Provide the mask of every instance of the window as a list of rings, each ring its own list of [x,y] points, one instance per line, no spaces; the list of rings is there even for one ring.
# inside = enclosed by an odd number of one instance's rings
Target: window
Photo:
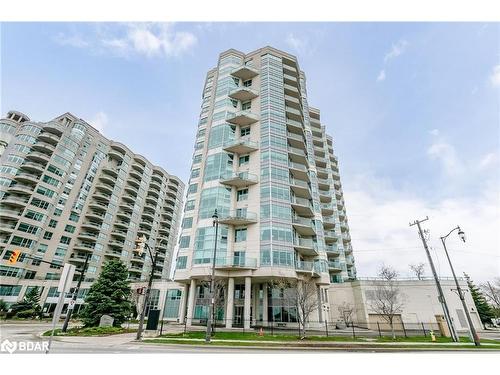
[[[42,209],[46,209],[50,206],[49,202],[44,201],[40,199],[34,197],[31,201],[31,205],[38,207]]]
[[[64,230],[67,232],[72,233],[74,233],[76,228],[75,226],[71,225],[67,224],[69,225],[66,225]]]
[[[11,241],[11,244],[14,245],[28,248],[32,249],[31,248],[34,242],[33,240],[21,237],[15,236],[14,236]]]
[[[240,166],[244,165],[249,164],[250,155],[243,155],[245,156],[240,156],[239,159],[239,166]]]
[[[54,166],[50,164],[47,169],[49,172],[53,173],[58,176],[63,177],[65,173],[64,171],[59,168]]]
[[[71,241],[71,238],[66,236],[61,236],[60,243],[68,245]]]
[[[240,129],[240,136],[242,137],[250,135],[250,127],[245,127]]]
[[[197,192],[197,188],[198,184],[196,183],[192,184],[190,184],[188,188],[188,194],[195,193]]]
[[[208,144],[208,148],[211,149],[222,146],[224,144],[234,140],[235,136],[236,127],[234,125],[226,124],[221,124],[211,128],[210,133]]]
[[[195,150],[199,150],[203,148],[204,142],[202,141],[200,141],[196,143],[195,146]]]
[[[245,101],[247,102],[243,102],[241,108],[243,110],[250,110],[251,108],[251,101]]]
[[[202,158],[202,154],[198,154],[194,156],[193,160],[193,164],[197,164],[201,162]]]
[[[39,244],[38,247],[37,252],[42,253],[42,254],[46,252],[48,248],[48,245],[46,244]]]
[[[48,225],[49,227],[54,228],[57,226],[58,221],[57,221],[53,219],[51,219]]]
[[[233,169],[233,155],[225,152],[217,153],[218,154],[209,155],[206,160],[205,168],[204,173],[204,182],[216,180],[231,173]]]
[[[241,228],[239,229],[235,229],[235,242],[242,242],[246,241],[247,237],[247,228]]]
[[[246,189],[241,189],[237,191],[237,201],[244,201],[248,199],[248,188],[244,188]]]
[[[194,178],[199,177],[200,173],[200,169],[198,168],[194,169],[191,172],[191,178]]]
[[[72,211],[69,217],[69,220],[74,222],[78,222],[79,218],[79,215],[77,213],[73,212]]]
[[[177,269],[184,269],[186,268],[187,260],[187,256],[179,256],[177,260],[176,270]]]
[[[54,216],[61,216],[62,212],[62,210],[58,208],[57,207],[54,211]]]
[[[56,179],[47,175],[45,175],[42,177],[42,181],[53,186],[58,187],[59,187],[61,183]]]
[[[211,218],[216,208],[220,216],[228,215],[231,202],[231,187],[225,187],[219,186],[217,187],[203,189],[200,199],[199,210],[199,218],[202,219]]]
[[[52,232],[46,231],[45,232],[43,238],[49,240],[52,238],[53,234]]]
[[[45,218],[45,215],[34,211],[28,210],[24,216],[30,219],[35,220],[41,222],[43,222]]]
[[[184,218],[182,222],[182,228],[185,229],[192,228],[192,226],[193,218],[191,217],[186,217],[188,218]]]
[[[39,186],[37,189],[37,193],[38,193],[45,196],[49,197],[49,198],[54,196],[55,192],[56,191],[54,191],[42,186]]]
[[[244,80],[243,85],[244,87],[248,87],[252,86],[252,79],[250,79],[245,81]]]
[[[194,209],[195,205],[195,200],[189,200],[186,202],[185,211],[190,211]]]
[[[209,263],[212,259],[215,242],[215,227],[211,226],[207,227],[198,228],[196,234],[194,245],[194,264],[202,264]],[[227,246],[228,228],[220,225],[218,233],[217,250],[216,258],[222,257],[226,256]]]
[[[179,248],[188,248],[190,243],[190,236],[181,236],[180,239],[179,244]]]
[[[18,296],[22,288],[22,286],[20,285],[0,285],[0,296]],[[3,271],[3,267],[2,270]],[[3,276],[3,272],[2,273]]]
[[[40,228],[36,226],[25,223],[20,223],[18,229],[20,231],[25,232],[31,234],[37,234]]]
[[[65,256],[67,251],[67,247],[63,246],[59,246],[56,248],[55,255],[55,256],[62,257],[64,257]]]

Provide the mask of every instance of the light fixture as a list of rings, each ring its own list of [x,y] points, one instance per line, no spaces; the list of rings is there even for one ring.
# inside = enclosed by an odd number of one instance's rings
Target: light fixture
[[[459,237],[464,243],[466,242],[466,238],[465,234],[460,228],[459,226],[458,229],[458,233]]]

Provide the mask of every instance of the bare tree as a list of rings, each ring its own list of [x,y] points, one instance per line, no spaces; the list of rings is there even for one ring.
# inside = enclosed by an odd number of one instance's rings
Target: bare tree
[[[225,280],[221,279],[216,279],[214,283],[214,307],[212,319],[213,322],[216,323],[217,311],[224,308],[225,303],[224,298],[224,293],[226,286]],[[210,289],[210,280],[202,280],[200,284],[209,291]],[[210,303],[210,296],[208,296],[208,303]]]
[[[352,321],[352,317],[355,311],[355,309],[353,305],[349,303],[345,302],[342,303],[342,304],[338,306],[338,310],[341,318],[344,323],[348,326],[350,325]]]
[[[394,319],[401,311],[404,305],[404,296],[397,285],[396,281],[398,274],[393,268],[384,265],[380,269],[378,275],[381,279],[381,281],[377,282],[376,287],[372,294],[368,298],[368,304],[372,311],[378,314],[390,325],[393,339],[396,339],[394,328]]]
[[[418,280],[422,280],[423,277],[425,272],[425,264],[421,262],[420,263],[414,264],[410,264],[409,267],[410,269],[415,275],[418,279]]]
[[[488,282],[480,284],[481,291],[488,301],[493,307],[497,315],[500,313],[500,278],[495,278],[492,282]]]
[[[271,284],[272,288],[279,288],[282,301],[287,305],[296,307],[297,311],[297,319],[299,326],[299,332],[301,332],[301,338],[306,337],[306,325],[312,312],[319,308],[318,302],[317,287],[315,282],[311,277],[300,280],[287,279],[283,278],[274,280]]]

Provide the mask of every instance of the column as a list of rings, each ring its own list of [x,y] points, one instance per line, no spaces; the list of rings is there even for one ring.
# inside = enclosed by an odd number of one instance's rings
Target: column
[[[184,320],[186,316],[186,308],[189,288],[187,284],[186,283],[183,287],[182,294],[181,302],[179,308],[178,316],[178,320],[180,323],[184,323]]]
[[[262,304],[263,302],[263,324],[267,326],[269,322],[268,321],[268,286],[267,282],[265,283],[263,283],[263,299]]]
[[[194,309],[194,305],[196,292],[196,280],[191,278],[191,282],[189,292],[187,314],[187,320],[186,325],[190,326],[192,325],[192,321]]]
[[[318,322],[320,325],[323,321],[322,313],[323,311],[322,303],[323,303],[321,291],[322,293],[322,291],[320,287],[321,286],[317,286],[317,291],[318,305]]]
[[[225,315],[226,323],[226,328],[232,328],[233,317],[234,301],[234,278],[230,277],[228,280],[227,302],[226,309],[226,317]]]
[[[244,328],[246,329],[250,329],[250,321],[251,299],[251,277],[245,277],[245,290],[244,311]]]
[[[253,285],[253,296],[252,303],[253,311],[252,324],[255,325],[256,325],[258,309],[258,296],[259,288],[258,290],[259,285],[258,284],[254,284],[256,285]]]

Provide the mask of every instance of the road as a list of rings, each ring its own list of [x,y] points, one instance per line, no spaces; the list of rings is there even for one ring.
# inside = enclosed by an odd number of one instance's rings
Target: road
[[[136,342],[134,333],[101,337],[54,337],[49,353],[90,353],[95,354],[126,353],[246,353],[296,353],[313,352],[322,353],[335,351],[350,352],[383,352],[394,351],[394,349],[384,348],[349,348],[293,348],[281,349],[277,348],[221,347],[212,347],[181,345],[149,344]],[[0,343],[7,339],[12,342],[28,342],[41,344],[48,341],[48,337],[39,337],[40,333],[51,329],[51,324],[45,323],[12,322],[14,323],[0,323]],[[493,332],[486,334],[482,334],[481,338],[495,338],[500,339],[500,332]],[[43,354],[44,351],[37,351]]]

